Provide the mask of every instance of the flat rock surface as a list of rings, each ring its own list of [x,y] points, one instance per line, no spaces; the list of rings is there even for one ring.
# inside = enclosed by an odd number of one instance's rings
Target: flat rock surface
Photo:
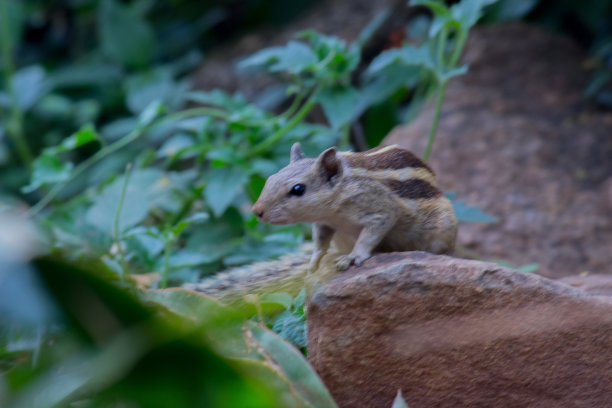
[[[612,296],[612,275],[605,275],[596,274],[592,275],[577,275],[565,277],[558,281],[581,290],[591,295]]]
[[[522,23],[511,23],[477,28],[471,33],[464,58],[470,69],[467,75],[451,80],[444,103],[438,132],[430,162],[443,189],[456,191],[459,198],[498,217],[499,222],[492,224],[462,224],[459,229],[458,243],[487,259],[501,259],[516,264],[540,263],[539,273],[549,277],[560,277],[581,273],[612,273],[612,114],[594,111],[583,99],[584,90],[592,74],[585,69],[586,52],[568,39]],[[433,116],[433,106],[427,106],[411,125],[396,128],[384,143],[403,145],[419,154],[423,152]]]
[[[612,297],[592,296],[576,288],[532,274],[524,274],[492,264],[418,252],[376,255],[359,268],[353,268],[337,276],[314,293],[308,305],[308,341],[309,359],[340,407],[390,407],[399,388],[411,408],[440,407],[610,407],[612,393]]]

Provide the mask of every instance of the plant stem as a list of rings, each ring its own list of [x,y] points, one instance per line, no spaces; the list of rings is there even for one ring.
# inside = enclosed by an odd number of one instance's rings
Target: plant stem
[[[406,113],[404,119],[404,123],[410,123],[416,117],[423,105],[429,98],[431,91],[433,87],[429,80],[425,78],[419,82],[412,96]]]
[[[445,50],[448,37],[448,30],[446,26],[442,28],[442,29],[438,38],[437,51],[437,64],[440,70],[444,69],[446,65],[444,59]]]
[[[293,117],[289,121],[285,126],[274,133],[266,139],[255,146],[253,148],[248,155],[248,157],[253,157],[259,155],[267,150],[276,143],[291,130],[301,122],[315,106],[315,97],[317,93],[317,89],[315,89],[307,101]]]
[[[40,212],[65,186],[76,178],[93,165],[102,159],[127,145],[140,137],[148,127],[135,129],[122,138],[100,150],[76,166],[70,175],[66,180],[55,185],[51,189],[43,198],[28,211],[28,216],[33,216]]]
[[[350,147],[350,122],[349,124],[345,124],[341,129],[339,145],[340,150],[348,150]]]
[[[161,288],[166,288],[167,286],[167,282],[169,271],[169,260],[172,244],[171,240],[166,237],[164,239],[164,257],[163,264],[162,277]]]
[[[122,267],[123,272],[120,279],[124,281],[125,275],[128,271],[128,268],[125,256],[121,242],[120,229],[119,230],[120,217],[121,209],[122,209],[132,168],[132,164],[128,163],[124,177],[124,181],[121,192],[118,202],[114,217],[114,225],[113,232],[115,243],[117,247],[117,251],[119,255],[119,260]]]
[[[7,132],[12,139],[16,150],[22,162],[29,168],[32,162],[32,155],[25,139],[23,128],[23,113],[19,105],[17,96],[12,81],[15,69],[13,57],[13,45],[11,37],[11,25],[9,19],[8,0],[0,0],[0,55],[2,56],[5,86],[10,98],[11,104],[10,115],[7,126]]]
[[[455,68],[455,67],[458,62],[461,55],[467,39],[468,35],[468,30],[460,30],[457,35],[457,38],[453,48],[453,51],[450,59],[449,68],[451,69]]]
[[[303,92],[298,92],[295,96],[289,108],[284,112],[279,116],[290,117],[295,113],[295,112],[298,108],[302,102],[304,97],[304,92],[302,91]]]
[[[218,118],[225,119],[229,116],[229,113],[221,109],[208,107],[197,107],[170,114],[164,117],[159,119],[160,123],[173,120],[179,120],[192,117],[199,116],[213,116]]]
[[[28,211],[27,216],[33,216],[37,214],[69,183],[93,165],[109,155],[117,151],[136,140],[152,127],[170,121],[183,119],[196,116],[215,115],[228,115],[221,110],[209,108],[193,108],[165,116],[144,127],[137,127],[125,136],[113,143],[106,146],[76,166],[68,178],[64,181],[53,186],[49,192],[37,203]]]
[[[442,104],[444,97],[445,92],[448,81],[444,80],[438,87],[438,91],[433,120],[429,135],[428,140],[427,146],[422,159],[426,162],[429,158],[436,134],[439,120],[441,112]]]
[[[440,67],[445,70],[450,70],[454,69],[459,60],[467,39],[468,34],[468,30],[460,30],[457,35],[456,41],[453,48],[448,67],[444,67],[443,58],[444,53],[443,48],[447,39],[447,34],[445,29],[441,33],[438,45],[438,62],[441,63]],[[437,98],[435,107],[434,116],[428,139],[428,142],[423,156],[423,160],[426,161],[429,159],[436,134],[440,117],[442,105],[446,89],[448,83],[448,79],[445,79],[439,84],[437,92]]]

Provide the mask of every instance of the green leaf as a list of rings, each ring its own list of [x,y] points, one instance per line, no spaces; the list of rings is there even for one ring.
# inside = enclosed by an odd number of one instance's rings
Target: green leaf
[[[234,167],[223,167],[210,170],[207,174],[208,181],[204,190],[204,196],[213,213],[217,217],[224,213],[229,206],[248,181],[248,174],[241,168],[233,166]]]
[[[170,230],[178,237],[183,231],[186,228],[192,224],[196,223],[200,223],[206,221],[210,218],[208,214],[203,212],[198,212],[183,220],[178,223]]]
[[[165,182],[164,175],[161,171],[153,169],[133,170],[128,184],[122,208],[119,215],[119,231],[121,232],[139,223],[145,219],[151,207],[165,195],[170,186]],[[89,224],[108,233],[112,231],[117,204],[122,191],[125,176],[120,176],[95,197],[94,203],[87,212],[86,219]]]
[[[275,46],[277,47],[272,47],[261,50],[238,62],[237,68],[242,70],[246,70],[258,68],[259,69],[264,68],[273,64],[278,61],[280,55],[284,51],[284,47],[280,46]]]
[[[227,265],[238,265],[255,262],[277,257],[292,251],[302,243],[302,235],[289,232],[266,235],[263,240],[247,240],[232,254],[225,257],[224,262]]]
[[[51,93],[41,98],[36,107],[36,115],[46,119],[57,120],[69,120],[73,117],[74,109],[75,109],[74,104],[71,99],[65,96],[53,93]]]
[[[164,112],[165,109],[162,103],[158,100],[153,100],[155,101],[150,102],[148,106],[139,114],[137,126],[141,127],[145,127],[149,125]]]
[[[409,408],[407,404],[403,398],[401,390],[398,390],[398,392],[392,406],[392,408]]]
[[[224,319],[237,314],[229,308],[221,304],[212,298],[199,293],[181,289],[169,289],[171,290],[151,291],[142,292],[141,296],[149,302],[153,302],[165,308],[173,313],[188,319],[200,325],[206,324],[210,324],[223,317]]]
[[[183,249],[169,257],[169,264],[171,269],[188,268],[197,266],[208,263],[214,262],[216,258],[214,255],[193,252]],[[162,259],[157,267],[162,270]]]
[[[417,47],[410,45],[406,45],[399,49],[396,48],[382,52],[371,62],[367,70],[368,75],[375,74],[394,63],[400,63],[406,66],[415,66],[425,68],[432,71],[436,71],[436,65],[430,53],[428,46],[424,45]]]
[[[286,309],[290,309],[292,305],[293,298],[289,293],[281,292],[274,292],[276,293],[271,293],[263,295],[260,299],[260,303],[270,303],[277,304],[282,306]]]
[[[290,73],[296,74],[312,68],[314,64],[316,64],[318,60],[312,49],[302,42],[290,41],[286,46],[269,48],[260,51],[240,62],[237,66],[241,69],[254,68],[265,68],[271,72],[275,72],[286,71]]]
[[[255,342],[257,347],[261,347],[265,352],[265,356],[269,360],[282,371],[282,373],[292,385],[296,392],[313,406],[318,408],[337,407],[330,394],[322,382],[300,352],[292,346],[287,343],[275,333],[252,322],[247,322],[247,326],[252,335],[246,339]]]
[[[67,406],[70,398],[77,399],[76,395],[85,395],[93,390],[100,390],[120,379],[129,372],[146,351],[145,340],[140,332],[126,331],[110,339],[104,347],[95,351],[82,349],[77,355],[68,355],[54,369],[39,374],[29,387],[29,392],[23,392],[10,404],[14,408],[26,408],[42,406]]]
[[[252,350],[248,349],[243,339],[242,324],[252,313],[252,308],[231,308],[223,305],[213,298],[200,293],[178,288],[164,290],[148,291],[140,294],[146,301],[155,303],[165,308],[172,313],[189,320],[200,326],[208,327],[207,338],[219,354],[226,358],[253,358],[257,363],[261,363],[262,358]]]
[[[292,304],[294,312],[301,315],[304,315],[304,308],[306,300],[306,290],[304,287],[298,294],[293,301],[293,304]]]
[[[494,22],[520,19],[528,14],[539,2],[539,0],[502,0],[485,8],[484,13],[485,20]]]
[[[468,68],[467,64],[462,66],[458,67],[451,70],[443,73],[439,75],[439,82],[440,82],[446,81],[454,77],[463,75],[467,73],[468,72]]]
[[[299,73],[309,69],[317,62],[317,58],[310,47],[301,42],[294,41],[290,41],[284,48],[277,58],[277,62],[270,67],[274,71],[287,71],[291,73]]]
[[[6,33],[9,37],[5,44],[9,45],[8,49],[14,49],[21,41],[25,17],[24,2],[21,0],[2,0],[2,4],[0,4],[0,13],[7,12],[7,17],[4,21],[8,22],[9,27]],[[5,31],[0,28],[0,43],[3,43]]]
[[[389,65],[377,72],[371,79],[362,89],[360,93],[360,99],[355,108],[355,117],[359,116],[369,108],[374,105],[385,102],[398,90],[415,86],[421,77],[421,69],[418,67],[408,67],[396,62]]]
[[[81,125],[86,125],[84,124],[95,122],[100,115],[102,109],[102,105],[99,101],[92,99],[88,99],[79,101],[75,105],[75,122]]]
[[[221,217],[211,219],[198,226],[189,236],[187,240],[186,248],[196,252],[206,253],[219,259],[235,251],[240,242],[239,239],[244,233],[243,219],[239,211],[231,206]]]
[[[187,158],[195,156],[197,152],[190,151],[196,144],[193,137],[185,133],[179,133],[166,141],[157,151],[157,157],[167,157],[175,159],[182,157]]]
[[[112,85],[118,83],[122,77],[122,71],[117,65],[98,63],[90,63],[80,62],[57,70],[49,74],[47,79],[49,86],[55,89],[86,87]]]
[[[41,155],[33,163],[33,170],[30,184],[21,188],[21,192],[29,193],[37,189],[46,184],[50,184],[62,182],[68,179],[74,165],[70,162],[63,162],[57,155],[61,153],[75,149],[90,142],[100,140],[99,136],[92,125],[86,125],[76,132],[62,141],[60,145],[45,149]]]
[[[461,2],[454,4],[451,8],[451,14],[454,20],[458,22],[463,30],[467,30],[476,24],[482,15],[482,11],[484,7],[496,2],[498,0],[462,0]]]
[[[359,92],[354,88],[350,86],[341,86],[337,86],[329,87],[322,90],[317,96],[317,100],[321,105],[329,122],[334,130],[338,130],[345,125],[351,122],[354,115],[354,109],[360,97]]]
[[[521,266],[517,268],[518,271],[522,273],[534,273],[538,271],[540,267],[539,263],[530,263]]]
[[[230,95],[221,90],[215,89],[207,92],[201,91],[197,91],[189,92],[186,96],[187,100],[193,102],[205,105],[210,105],[225,108],[230,111],[241,109],[248,105],[248,103],[244,96],[240,94]]]
[[[4,341],[3,336],[11,326],[23,326],[34,327],[57,323],[61,315],[56,305],[48,295],[44,283],[31,267],[16,261],[15,253],[8,253],[12,249],[9,244],[9,248],[3,248],[0,263],[0,278],[2,282],[0,286],[0,314],[2,318],[2,331],[0,331],[0,344]],[[2,231],[6,238],[11,232],[24,235],[24,231],[17,231]],[[3,343],[0,347],[0,352],[7,345]],[[10,226],[17,227],[19,222],[15,222]],[[7,224],[6,218],[2,218],[2,223]],[[24,230],[30,227],[22,226]],[[27,239],[22,236],[18,239]],[[24,242],[16,246],[26,244]]]
[[[272,329],[282,337],[290,342],[297,347],[302,348],[307,347],[307,327],[305,317],[296,315],[289,311],[285,311],[277,317]]]
[[[189,87],[186,81],[176,81],[168,69],[159,68],[152,71],[130,76],[125,82],[126,96],[126,103],[131,112],[137,115],[145,109],[153,101],[158,100],[170,110],[175,110],[181,108],[186,97]]]
[[[451,200],[458,222],[459,221],[474,223],[491,223],[499,221],[496,217],[485,212],[476,207],[470,206],[466,204],[462,201],[456,199],[456,193],[452,191],[444,193],[449,200]]]
[[[68,179],[73,168],[73,164],[69,162],[62,162],[59,158],[52,154],[46,154],[44,153],[33,162],[33,170],[30,184],[26,186],[22,187],[21,191],[25,193],[29,193],[34,191],[44,185],[47,184],[59,183]]]
[[[24,111],[29,109],[44,95],[49,91],[49,87],[45,79],[45,71],[41,66],[35,65],[33,66],[25,67],[16,72],[12,78],[12,86],[17,98],[18,106]]]
[[[429,37],[433,39],[445,26],[451,25],[451,23],[450,19],[446,16],[436,16],[432,21],[430,25],[429,31],[428,33]]]
[[[234,146],[221,145],[208,151],[206,155],[207,159],[212,161],[216,165],[222,164],[223,165],[231,165],[232,163],[236,163],[241,160],[239,153]]]
[[[86,144],[96,141],[100,141],[101,139],[92,124],[87,124],[79,129],[79,130],[63,140],[60,145],[52,148],[47,149],[48,152],[56,153],[60,153],[68,151],[73,150]]]
[[[523,273],[533,273],[537,272],[540,267],[539,263],[531,263],[520,266],[517,266],[505,261],[497,260],[493,260],[492,262],[504,267],[516,270],[517,271]]]
[[[141,227],[136,227],[129,230],[123,235],[123,239],[126,239],[131,249],[145,257],[145,260],[150,263],[150,267],[154,261],[160,254],[165,247],[164,242],[159,231],[154,227],[147,227],[139,226]]]
[[[112,59],[129,67],[145,67],[151,60],[155,46],[155,40],[153,31],[149,24],[134,10],[114,0],[102,0],[98,8],[98,21],[99,37],[103,53]]]

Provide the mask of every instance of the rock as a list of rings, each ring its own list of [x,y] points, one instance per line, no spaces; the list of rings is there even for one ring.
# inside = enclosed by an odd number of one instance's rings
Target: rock
[[[594,274],[592,275],[587,274],[583,275],[579,275],[564,277],[558,281],[579,289],[591,295],[612,296],[612,275],[604,275]]]
[[[467,75],[451,80],[448,87],[438,131],[430,162],[443,189],[456,191],[459,198],[498,217],[499,222],[494,224],[462,224],[459,229],[458,244],[488,259],[500,259],[519,265],[535,262],[540,264],[539,273],[553,278],[584,272],[603,274],[612,272],[612,136],[612,114],[590,110],[582,95],[591,75],[585,68],[586,53],[571,41],[561,36],[521,23],[510,23],[476,28],[470,35],[463,62],[471,68]],[[433,116],[433,106],[427,106],[411,125],[396,128],[384,143],[402,145],[418,153],[423,152]]]
[[[524,274],[493,264],[419,252],[376,255],[359,268],[353,268],[337,276],[314,293],[308,305],[308,341],[309,359],[340,407],[389,407],[400,388],[408,405],[414,408],[439,407],[609,407],[612,399],[612,298],[588,295],[572,287],[533,274]]]

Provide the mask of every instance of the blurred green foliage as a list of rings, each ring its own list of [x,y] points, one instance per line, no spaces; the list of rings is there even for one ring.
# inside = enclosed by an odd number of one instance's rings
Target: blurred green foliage
[[[140,292],[116,279],[116,275],[99,263],[77,265],[52,257],[37,258],[19,274],[3,275],[0,293],[4,296],[19,287],[34,289],[12,300],[11,313],[1,303],[0,356],[0,403],[4,407],[101,406],[184,407],[335,407],[333,400],[302,354],[263,325],[246,319],[255,313],[252,307],[230,308],[202,295],[182,290]]]
[[[239,309],[225,307],[206,297],[180,290],[137,291],[131,278],[154,271],[153,287],[165,287],[195,280],[229,266],[263,260],[295,249],[307,232],[303,226],[274,227],[262,224],[248,211],[268,176],[287,163],[290,144],[298,140],[310,156],[333,144],[348,149],[352,124],[362,121],[368,146],[377,145],[392,126],[414,116],[424,101],[437,94],[440,109],[447,81],[468,69],[457,65],[468,31],[482,15],[487,22],[528,17],[559,26],[565,11],[579,9],[576,25],[590,29],[586,44],[593,46],[597,72],[585,93],[605,105],[610,98],[610,30],[601,21],[611,2],[587,2],[579,7],[569,2],[464,0],[450,5],[433,1],[416,1],[430,10],[410,28],[421,33],[365,62],[362,48],[388,17],[388,10],[375,17],[353,44],[311,31],[302,32],[286,45],[262,50],[238,63],[240,71],[262,71],[280,78],[286,90],[287,107],[284,112],[269,112],[235,93],[193,91],[187,75],[201,63],[206,46],[263,22],[283,22],[311,3],[273,0],[195,2],[184,0],[65,0],[0,0],[0,293],[0,405],[12,407],[51,406],[228,406],[331,407],[335,404],[302,355],[287,340],[306,354],[305,293],[256,296]],[[14,211],[28,214],[37,258],[28,264],[31,253],[10,245],[21,241],[22,227],[8,221],[18,219]],[[459,220],[469,222],[494,222],[494,217],[453,198]],[[315,107],[325,114],[326,124],[306,121]],[[533,271],[538,265],[524,265],[520,270]],[[403,406],[400,395],[394,406]]]

